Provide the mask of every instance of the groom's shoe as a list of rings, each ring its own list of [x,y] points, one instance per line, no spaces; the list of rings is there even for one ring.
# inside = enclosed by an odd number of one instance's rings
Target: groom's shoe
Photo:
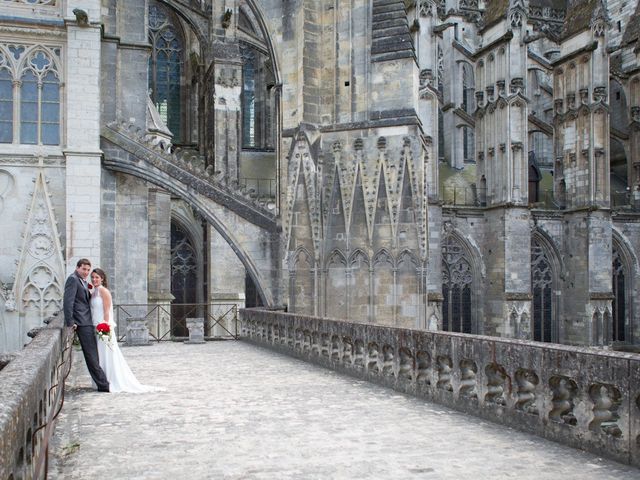
[[[96,390],[99,392],[104,392],[108,393],[110,392],[109,387],[100,387]]]

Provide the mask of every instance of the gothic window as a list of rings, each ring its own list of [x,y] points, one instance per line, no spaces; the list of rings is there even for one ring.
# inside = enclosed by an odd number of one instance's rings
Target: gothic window
[[[17,143],[37,145],[60,145],[60,79],[54,56],[60,56],[60,49],[46,49],[42,47],[31,47],[11,45],[4,49],[0,47],[0,143]],[[14,116],[16,104],[20,108]]]
[[[440,46],[438,46],[437,53],[437,88],[440,95],[443,95],[444,91],[444,85],[445,81],[444,76],[444,55],[442,50]]]
[[[10,71],[6,68],[0,68],[0,143],[11,143],[13,139],[13,95],[12,76]]]
[[[475,108],[475,94],[474,79],[473,68],[470,64],[466,63],[462,63],[462,109],[472,116]]]
[[[612,303],[613,311],[613,341],[625,342],[626,338],[625,334],[626,312],[626,301],[625,278],[624,267],[618,250],[614,248],[613,253],[612,277],[613,283],[613,292],[614,298]]]
[[[453,236],[449,235],[443,239],[442,250],[442,283],[443,305],[443,330],[467,333],[472,333],[472,291],[473,275],[471,265],[462,246]]]
[[[176,299],[176,303],[196,303],[196,291],[197,265],[194,247],[187,233],[173,222],[171,228],[171,272],[172,276],[171,285],[172,293]]]
[[[554,311],[552,301],[553,280],[552,273],[551,264],[545,250],[536,238],[532,239],[531,264],[531,268],[533,295],[533,339],[539,341],[550,342],[554,340],[553,325],[552,327]]]
[[[151,97],[162,119],[173,135],[173,143],[179,143],[181,138],[182,117],[181,108],[181,80],[184,49],[183,41],[177,23],[165,8],[154,2],[149,5],[149,38],[152,48],[149,64],[149,86]]]
[[[275,83],[274,76],[269,57],[253,46],[242,44],[241,49],[243,61],[242,104],[242,148],[257,149],[272,149],[274,145],[274,127],[273,116],[275,105],[273,89]]]
[[[195,249],[188,233],[179,226],[172,222],[171,227],[171,292],[175,299],[171,307],[171,335],[179,337],[187,336],[186,318],[190,316],[197,316],[193,314],[198,297],[197,292],[198,269]]]
[[[528,203],[530,204],[535,203],[540,201],[540,196],[539,187],[541,176],[539,169],[535,166],[535,157],[534,152],[529,152],[528,180]]]

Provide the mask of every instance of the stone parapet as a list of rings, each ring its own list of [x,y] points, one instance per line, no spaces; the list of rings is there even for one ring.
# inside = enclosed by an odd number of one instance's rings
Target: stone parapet
[[[48,441],[45,432],[52,433],[49,428],[38,429],[52,420],[61,398],[58,385],[66,369],[60,367],[63,354],[63,322],[61,317],[52,322],[47,328],[39,329],[32,342],[19,352],[11,357],[4,357],[8,362],[0,372],[0,478],[19,478],[24,479],[43,478],[43,469],[37,476],[36,467],[44,468],[44,451],[41,447]]]
[[[594,349],[463,334],[421,331],[333,320],[268,311],[244,309],[242,313],[242,339],[319,365],[438,403],[466,413],[626,463],[640,466],[640,355],[610,352]]]

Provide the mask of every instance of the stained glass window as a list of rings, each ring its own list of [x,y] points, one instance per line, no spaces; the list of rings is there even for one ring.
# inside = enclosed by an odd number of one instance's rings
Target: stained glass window
[[[181,111],[181,80],[184,48],[178,29],[172,21],[171,17],[164,8],[154,3],[149,5],[149,39],[152,46],[152,52],[149,62],[149,87],[152,99],[163,121],[172,133],[174,143],[180,143],[182,122]]]
[[[531,268],[533,295],[533,339],[539,341],[550,342],[554,340],[553,327],[553,319],[554,311],[552,301],[552,295],[553,281],[551,264],[544,249],[537,239],[532,239],[531,264]]]
[[[461,244],[453,236],[448,236],[443,239],[442,250],[442,276],[443,312],[443,330],[467,333],[472,333],[472,316],[471,312],[473,275],[470,263]]]
[[[13,140],[13,90],[11,73],[6,68],[0,68],[0,143],[11,143]]]
[[[613,313],[613,341],[624,342],[626,339],[625,333],[626,313],[626,301],[625,276],[623,264],[618,250],[614,249],[612,266],[613,294],[614,298],[612,303]]]

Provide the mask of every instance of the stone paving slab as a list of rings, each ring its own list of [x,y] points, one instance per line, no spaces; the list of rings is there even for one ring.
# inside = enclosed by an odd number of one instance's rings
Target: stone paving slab
[[[50,479],[402,479],[598,479],[640,479],[640,470],[471,417],[266,350],[240,342],[226,341],[194,345],[171,343],[122,350],[140,382],[165,388],[162,392],[139,394],[108,394],[93,392],[81,355],[76,354],[65,405],[60,416],[52,446]]]

